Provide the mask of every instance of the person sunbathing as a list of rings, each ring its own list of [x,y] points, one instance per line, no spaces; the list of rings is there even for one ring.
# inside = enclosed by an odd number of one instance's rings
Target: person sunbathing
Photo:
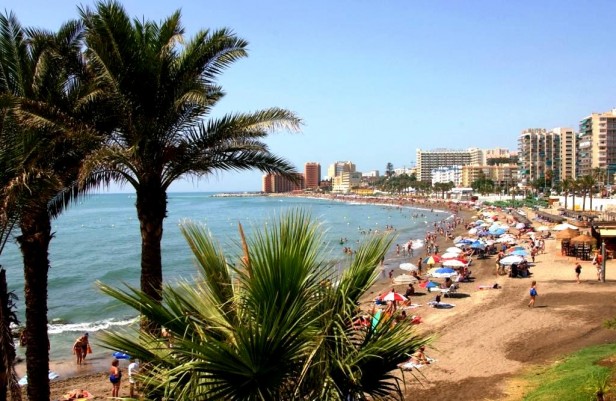
[[[430,364],[430,362],[425,354],[425,346],[421,346],[416,352],[412,354],[410,361],[414,363],[419,365]]]

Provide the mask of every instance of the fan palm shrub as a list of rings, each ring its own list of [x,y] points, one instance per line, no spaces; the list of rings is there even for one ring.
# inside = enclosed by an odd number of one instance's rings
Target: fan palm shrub
[[[361,328],[354,327],[353,322],[362,312],[357,306],[379,276],[379,262],[393,241],[390,235],[375,235],[360,245],[349,266],[339,273],[324,246],[323,228],[302,211],[290,211],[266,226],[256,228],[247,240],[240,225],[241,250],[238,243],[237,256],[229,256],[202,226],[189,222],[182,223],[181,229],[194,254],[199,273],[198,277],[175,286],[164,285],[162,304],[136,288],[116,289],[100,283],[102,291],[130,306],[171,333],[171,340],[148,332],[111,332],[104,335],[102,341],[110,349],[121,349],[142,360],[148,367],[142,378],[148,399],[193,400],[335,400],[402,399],[404,376],[396,373],[396,367],[430,339],[417,335],[410,324],[393,324],[393,319],[382,319],[376,324]]]

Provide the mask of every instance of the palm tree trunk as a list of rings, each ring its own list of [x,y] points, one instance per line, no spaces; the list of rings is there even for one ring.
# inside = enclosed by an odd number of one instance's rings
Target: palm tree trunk
[[[161,246],[163,231],[163,221],[166,215],[167,195],[160,185],[143,185],[142,188],[137,190],[137,198],[136,205],[142,239],[141,260],[141,276],[140,285],[143,292],[157,301],[162,302],[162,290],[163,280]],[[150,332],[154,332],[159,329],[143,319],[142,319],[141,328]]]
[[[583,198],[582,211],[583,212],[585,211],[586,195],[585,191],[583,194]]]
[[[565,197],[564,202],[565,200],[564,205],[564,209],[567,210],[567,206],[568,196],[569,195],[568,192],[565,192]]]
[[[21,401],[21,392],[14,366],[16,354],[10,323],[17,321],[11,317],[14,312],[11,308],[12,303],[8,289],[6,279],[6,271],[0,267],[0,349],[2,349],[2,354],[0,357],[0,401],[6,401],[9,391],[11,396],[11,401]]]
[[[48,256],[49,245],[52,237],[51,232],[51,223],[45,204],[35,208],[29,213],[24,213],[20,224],[22,234],[17,238],[23,257],[24,262],[26,325],[25,329],[27,342],[26,355],[28,382],[27,391],[28,399],[32,401],[46,401],[50,399],[50,389],[48,376],[49,366],[49,342],[47,328],[47,296],[49,261]]]

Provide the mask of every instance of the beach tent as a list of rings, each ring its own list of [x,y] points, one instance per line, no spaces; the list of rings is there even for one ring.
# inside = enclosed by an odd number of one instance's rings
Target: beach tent
[[[404,270],[411,271],[417,271],[419,270],[417,266],[411,263],[401,263],[399,266],[399,268]]]

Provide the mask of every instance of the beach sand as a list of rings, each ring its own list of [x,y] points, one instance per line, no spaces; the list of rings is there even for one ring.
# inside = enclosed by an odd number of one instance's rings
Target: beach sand
[[[616,304],[608,301],[616,294],[616,262],[609,260],[607,266],[607,283],[597,283],[595,268],[589,261],[582,262],[581,285],[575,282],[574,268],[575,258],[560,255],[559,241],[550,238],[546,243],[546,252],[537,256],[532,278],[516,279],[494,275],[494,257],[474,262],[472,266],[474,281],[460,284],[459,295],[442,300],[457,305],[451,309],[433,309],[425,304],[435,296],[430,293],[416,294],[412,302],[424,305],[406,312],[422,316],[423,322],[415,327],[423,333],[436,335],[435,341],[428,347],[426,354],[437,361],[415,373],[419,381],[406,372],[407,400],[521,400],[525,390],[523,384],[513,380],[514,376],[521,371],[558,360],[562,356],[586,346],[614,341],[616,333],[602,328],[602,321],[616,316]],[[87,389],[98,399],[109,398],[112,389],[105,368],[102,373],[97,373],[86,367],[75,376],[52,382],[52,400],[61,399],[62,394],[74,389]],[[393,288],[390,279],[381,277],[365,298],[370,301],[377,293]],[[538,294],[536,308],[527,308],[530,280],[538,280]],[[394,269],[395,275],[405,273],[397,267],[404,259],[390,255],[385,264],[385,272]],[[128,381],[123,379],[120,396],[128,396]],[[439,237],[440,250],[450,246],[451,242]],[[498,282],[500,289],[479,289],[479,285],[491,285]],[[423,248],[416,251],[413,262],[426,252]],[[461,211],[461,215],[468,221],[473,212]],[[406,285],[396,285],[396,291],[404,292]],[[121,361],[121,367],[126,372],[127,361]],[[101,364],[90,361],[98,370]]]

